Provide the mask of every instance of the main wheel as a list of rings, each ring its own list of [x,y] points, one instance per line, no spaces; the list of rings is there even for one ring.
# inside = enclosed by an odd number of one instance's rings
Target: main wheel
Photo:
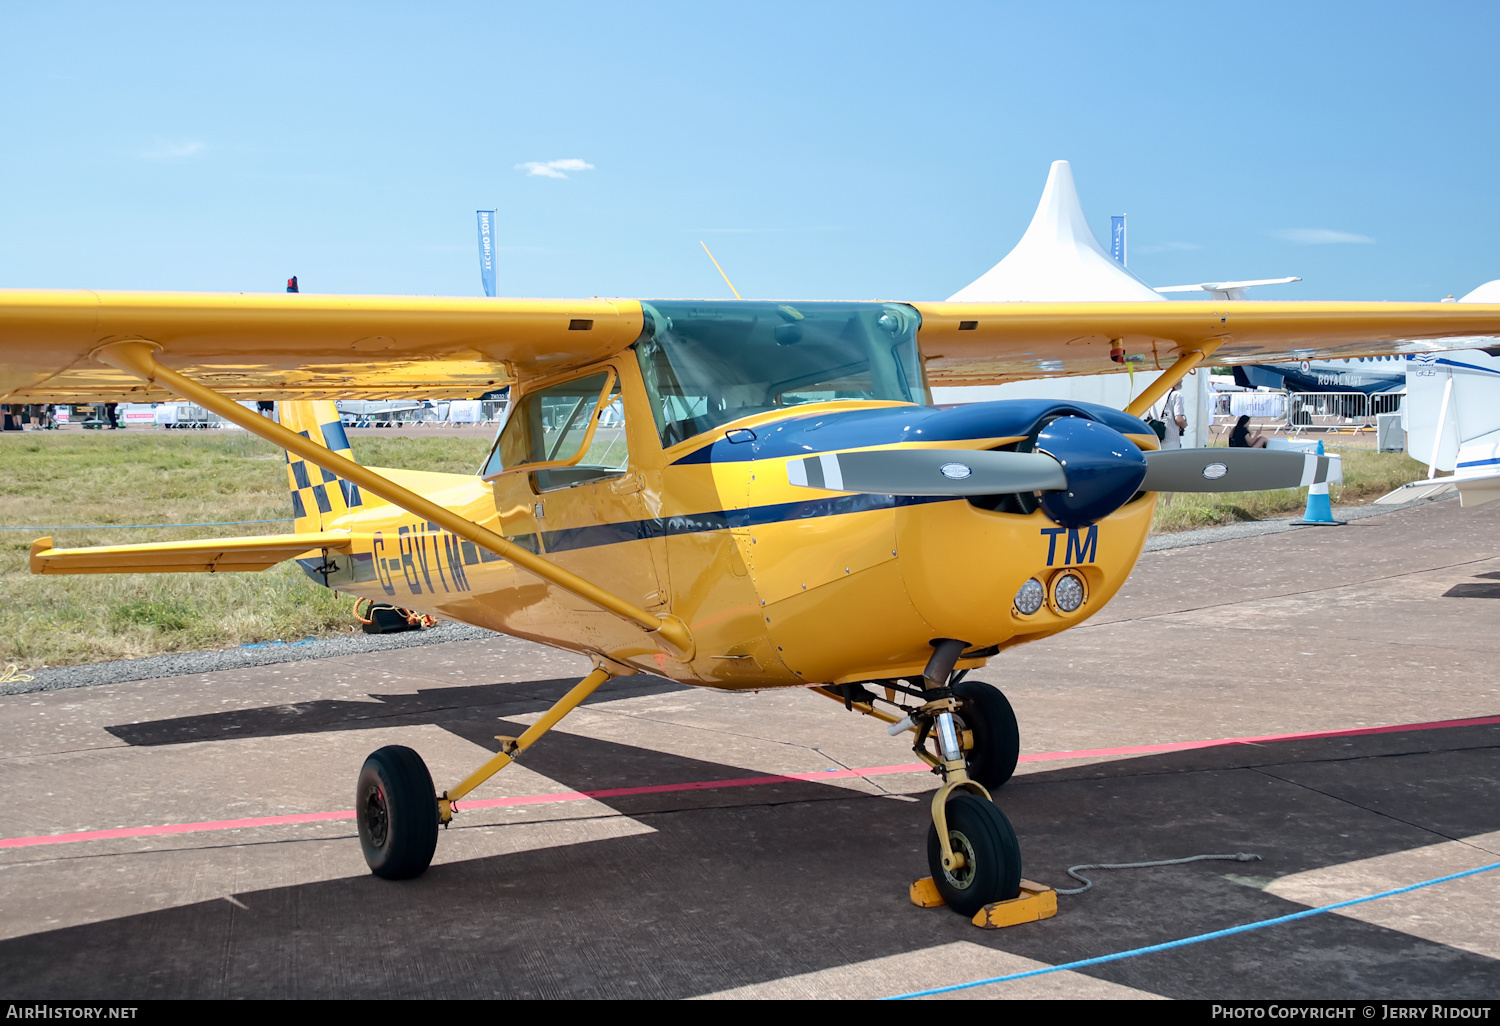
[[[929,869],[939,892],[948,906],[964,916],[973,916],[984,904],[1016,898],[1020,890],[1021,862],[1018,840],[1005,815],[990,802],[972,793],[960,792],[951,796],[945,808],[951,849],[964,856],[965,864],[950,872],[942,866],[942,852],[935,823],[929,827],[927,848]]]
[[[1002,692],[987,683],[966,681],[953,686],[952,691],[961,702],[959,713],[963,728],[973,732],[973,745],[967,754],[968,775],[987,789],[998,788],[1012,777],[1018,761],[1020,744],[1017,720],[1010,704]]]
[[[409,879],[421,875],[428,867],[435,851],[438,828],[438,808],[432,779],[424,762],[416,752],[404,746],[387,746],[372,753],[365,762],[359,777],[356,792],[356,819],[365,860],[374,874],[387,879]]]

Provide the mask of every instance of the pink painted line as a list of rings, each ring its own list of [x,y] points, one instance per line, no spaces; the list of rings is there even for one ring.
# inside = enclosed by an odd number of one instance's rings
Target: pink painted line
[[[9,848],[39,845],[175,834],[351,819],[356,816],[353,810],[313,813],[231,820],[211,821],[79,832],[8,839],[0,839],[0,848]]]
[[[1031,762],[1175,752],[1241,744],[1255,744],[1269,742],[1380,734],[1495,724],[1500,722],[1500,716],[1493,716],[1375,727],[1366,727],[1329,731],[1277,734],[1084,750],[1030,754],[1020,756],[1019,762]]]
[[[463,809],[499,808],[640,795],[856,778],[930,771],[924,762],[873,767],[581,791],[573,791],[462,802]],[[1244,744],[1354,736],[1500,724],[1500,715],[1409,724],[1326,731],[1265,735],[1021,755],[1021,763],[1163,753]],[[346,820],[356,817],[352,810],[112,829],[0,839],[0,849],[44,845]]]

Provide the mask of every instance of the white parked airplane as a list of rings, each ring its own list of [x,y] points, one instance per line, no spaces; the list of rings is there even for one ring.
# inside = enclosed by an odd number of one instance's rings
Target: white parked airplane
[[[1409,455],[1429,464],[1429,479],[1408,484],[1374,501],[1381,504],[1393,504],[1458,491],[1462,506],[1469,507],[1500,499],[1500,350],[1477,350],[1421,355],[1407,359],[1407,393],[1403,411]],[[1463,297],[1458,302],[1494,302],[1500,299],[1500,279],[1486,283]],[[1452,477],[1436,478],[1438,471],[1452,471]]]

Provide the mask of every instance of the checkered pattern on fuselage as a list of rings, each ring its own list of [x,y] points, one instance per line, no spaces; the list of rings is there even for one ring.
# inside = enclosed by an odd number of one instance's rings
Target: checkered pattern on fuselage
[[[297,532],[320,531],[335,518],[363,504],[358,486],[306,461],[302,457],[287,452],[288,480]],[[278,414],[284,426],[350,460],[355,458],[333,401],[311,402],[282,402],[277,404]]]

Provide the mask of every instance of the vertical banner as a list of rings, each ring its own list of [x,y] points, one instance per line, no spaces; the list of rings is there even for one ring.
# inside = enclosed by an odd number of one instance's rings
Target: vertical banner
[[[1111,216],[1111,237],[1112,241],[1111,256],[1122,266],[1126,266],[1126,215]]]
[[[480,263],[482,283],[485,295],[492,298],[496,295],[495,251],[494,230],[495,210],[477,210]]]

